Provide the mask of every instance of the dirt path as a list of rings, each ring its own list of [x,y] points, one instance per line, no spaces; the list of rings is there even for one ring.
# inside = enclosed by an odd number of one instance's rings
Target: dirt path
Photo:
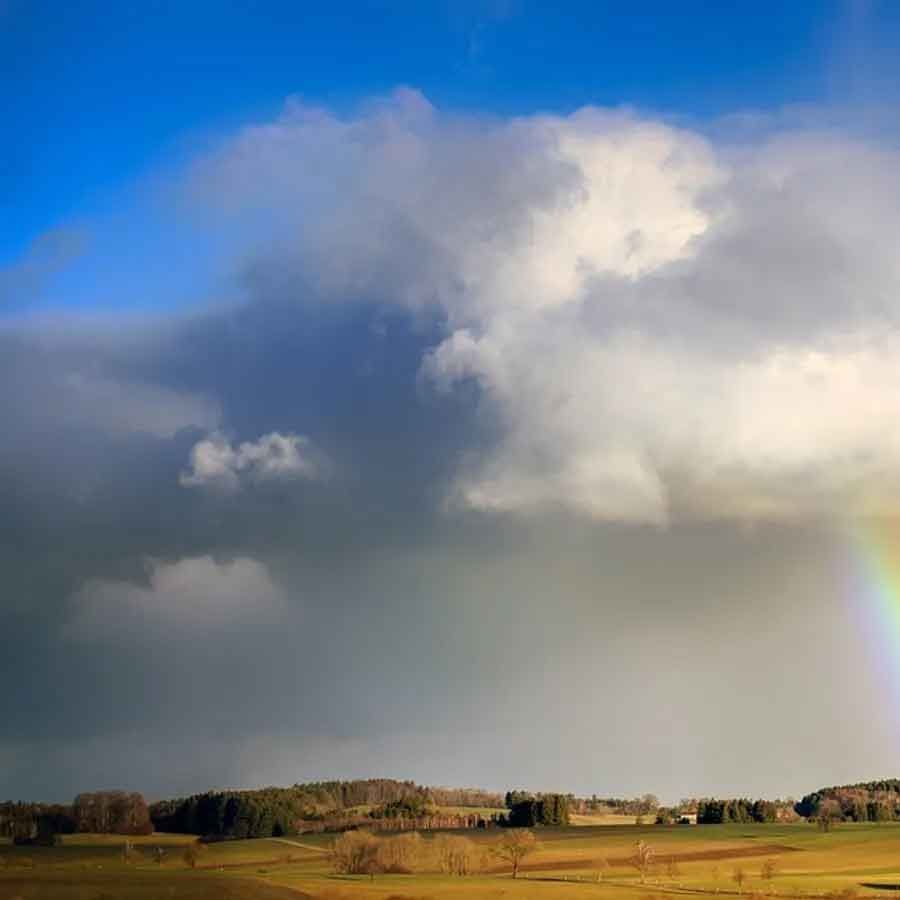
[[[271,840],[308,850],[316,853],[327,854],[329,851],[320,847],[315,846],[284,838],[271,838]]]

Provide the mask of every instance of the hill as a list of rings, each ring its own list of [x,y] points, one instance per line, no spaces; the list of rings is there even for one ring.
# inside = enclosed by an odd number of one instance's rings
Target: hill
[[[884,779],[882,780],[822,788],[803,797],[796,805],[796,810],[799,815],[809,818],[828,812],[837,817],[847,820],[860,822],[871,821],[875,822],[900,820],[900,779]]]
[[[295,785],[287,788],[269,787],[257,790],[214,791],[154,803],[149,810],[156,831],[241,838],[278,836],[300,832],[338,828],[370,821],[402,817],[411,819],[436,818],[438,827],[455,827],[464,818],[468,825],[473,818],[490,818],[505,802],[501,795],[478,789],[419,786],[414,782],[389,779],[367,779],[363,780],[316,782]]]

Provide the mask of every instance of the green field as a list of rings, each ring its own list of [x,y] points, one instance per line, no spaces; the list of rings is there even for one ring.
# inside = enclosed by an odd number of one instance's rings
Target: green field
[[[466,832],[485,852],[481,873],[460,878],[424,872],[406,875],[335,876],[328,853],[332,837],[321,835],[215,843],[201,852],[195,870],[186,865],[182,851],[194,838],[161,834],[135,840],[137,851],[127,863],[122,857],[122,837],[72,835],[56,848],[0,846],[0,900],[93,900],[189,898],[283,900],[309,897],[336,900],[358,897],[374,900],[417,900],[447,898],[607,897],[611,900],[659,900],[665,895],[775,897],[876,896],[900,898],[900,824],[839,825],[828,834],[806,825],[653,826],[604,826],[538,830],[539,850],[527,859],[518,880],[510,879],[509,868],[488,853],[499,831]],[[654,864],[643,878],[630,861],[637,839],[652,847]],[[762,877],[765,861],[774,861],[774,877]],[[745,877],[740,887],[733,876],[739,868]],[[153,854],[156,846],[165,851],[159,863]]]

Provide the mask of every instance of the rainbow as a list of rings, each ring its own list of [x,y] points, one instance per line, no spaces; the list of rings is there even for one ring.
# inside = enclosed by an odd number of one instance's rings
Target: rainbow
[[[853,542],[856,550],[853,583],[851,590],[855,606],[862,597],[871,615],[865,617],[872,630],[871,648],[877,648],[877,658],[884,670],[884,674],[896,684],[900,683],[900,520],[879,520],[859,524],[854,531]]]

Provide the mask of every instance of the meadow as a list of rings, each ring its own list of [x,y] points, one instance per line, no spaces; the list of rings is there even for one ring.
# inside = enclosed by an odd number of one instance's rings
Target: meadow
[[[626,826],[620,825],[537,829],[538,849],[524,861],[517,880],[510,878],[510,867],[489,852],[502,833],[498,828],[465,834],[482,850],[479,873],[460,877],[428,873],[348,876],[335,874],[329,852],[334,837],[322,835],[231,841],[208,845],[198,855],[193,869],[185,859],[185,848],[196,842],[192,836],[154,835],[135,839],[130,860],[123,858],[123,837],[75,834],[53,848],[0,846],[0,900],[150,900],[206,898],[277,900],[364,898],[371,900],[450,900],[463,897],[506,898],[592,897],[628,900],[656,900],[672,894],[796,898],[900,897],[900,824],[841,824],[826,834],[806,823],[793,825]],[[652,851],[651,865],[642,874],[633,863],[636,841],[643,841]],[[436,835],[423,835],[426,845]]]

